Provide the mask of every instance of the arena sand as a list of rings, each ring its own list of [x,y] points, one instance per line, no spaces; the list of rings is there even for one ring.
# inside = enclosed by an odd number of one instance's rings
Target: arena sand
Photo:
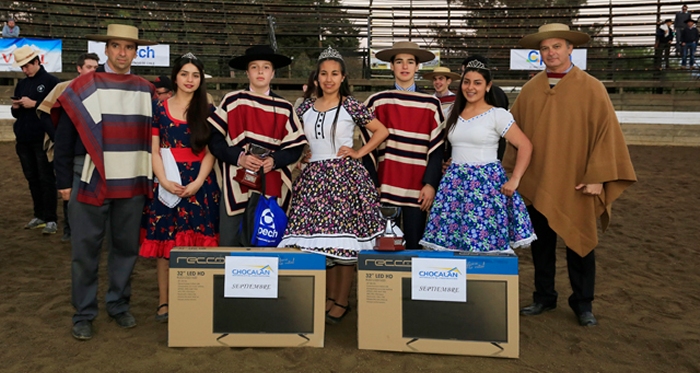
[[[138,260],[133,279],[132,311],[138,322],[137,328],[122,330],[106,316],[103,304],[106,281],[104,258],[100,274],[100,314],[94,323],[96,336],[89,342],[75,341],[70,334],[72,308],[70,304],[70,245],[60,243],[60,234],[44,238],[38,230],[30,231],[21,229],[32,215],[29,192],[12,143],[0,143],[0,169],[5,170],[0,185],[0,321],[0,371],[11,372],[436,372],[700,372],[700,266],[698,222],[700,171],[700,148],[631,147],[631,154],[640,181],[626,192],[614,206],[612,225],[602,237],[597,252],[597,289],[594,310],[601,324],[594,328],[580,328],[565,301],[570,293],[562,244],[557,267],[557,287],[560,293],[559,308],[542,316],[521,318],[521,356],[519,360],[363,351],[357,349],[356,312],[352,311],[340,325],[327,327],[324,349],[174,348],[167,348],[167,326],[154,321],[157,298],[154,260]],[[533,271],[529,250],[521,250],[520,255],[520,304],[525,305],[531,300]]]

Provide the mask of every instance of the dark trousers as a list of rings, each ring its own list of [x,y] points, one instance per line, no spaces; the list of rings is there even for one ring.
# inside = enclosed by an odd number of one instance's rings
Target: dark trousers
[[[654,67],[658,69],[667,69],[671,66],[669,65],[670,55],[670,50],[671,46],[669,42],[665,44],[661,44],[655,48],[655,54]]]
[[[220,209],[219,230],[220,231],[219,244],[222,247],[241,247],[242,245],[240,230],[240,227],[244,213],[241,213],[233,216],[229,216],[226,211],[226,206],[223,205],[223,199],[222,197]]]
[[[57,193],[55,176],[52,163],[50,163],[44,150],[42,142],[36,142],[22,143],[18,142],[16,145],[16,151],[25,177],[28,182],[31,195],[33,202],[34,216],[47,222],[57,222]]]
[[[547,305],[556,305],[558,295],[555,289],[556,261],[556,252],[557,234],[549,227],[547,218],[531,206],[527,208],[538,240],[534,241],[531,248],[535,271],[535,291],[532,296],[535,302]],[[587,256],[581,257],[567,246],[566,251],[567,266],[570,282],[573,292],[568,301],[569,305],[576,314],[592,311],[592,302],[594,298],[595,274],[595,254],[592,250]]]
[[[79,176],[75,175],[68,211],[70,219],[74,227],[81,227],[72,232],[71,238],[72,250],[72,302],[76,312],[73,317],[73,323],[85,320],[94,320],[98,312],[97,294],[98,286],[98,271],[101,247],[108,233],[108,268],[109,286],[105,297],[107,313],[112,316],[129,310],[129,303],[131,292],[131,275],[139,253],[139,233],[141,217],[145,202],[145,196],[137,196],[132,198],[106,200],[102,206],[95,206],[76,201],[77,197]]]
[[[63,205],[64,225],[64,234],[68,234],[69,235],[71,234],[71,230],[69,221],[68,212],[68,201],[63,201]]]
[[[401,206],[401,213],[396,223],[403,228],[404,238],[406,242],[406,250],[420,250],[419,242],[423,235],[426,225],[427,213],[421,210],[417,207],[411,207]]]

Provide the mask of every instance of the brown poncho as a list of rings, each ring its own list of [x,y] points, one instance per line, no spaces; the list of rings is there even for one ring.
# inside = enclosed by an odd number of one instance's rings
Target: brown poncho
[[[524,85],[511,110],[517,123],[534,145],[531,162],[522,179],[518,190],[527,203],[532,205],[547,218],[550,226],[565,241],[566,245],[581,256],[586,256],[598,244],[596,222],[596,217],[600,216],[603,231],[607,228],[610,220],[612,202],[616,200],[626,188],[637,180],[625,141],[611,101],[603,84],[575,66],[555,87],[550,88],[546,72],[541,72]],[[585,195],[574,187],[579,184],[605,183],[603,191],[599,196]],[[509,144],[503,162],[505,169],[511,172],[515,164],[516,149]]]

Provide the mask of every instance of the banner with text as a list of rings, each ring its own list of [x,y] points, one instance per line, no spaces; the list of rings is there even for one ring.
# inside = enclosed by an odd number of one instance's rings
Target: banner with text
[[[226,256],[225,261],[224,292],[224,297],[229,298],[278,298],[278,273],[279,257],[245,256]]]
[[[371,56],[370,63],[371,69],[382,70],[390,70],[391,68],[389,62],[385,62],[380,60],[375,57],[376,53],[380,51],[376,49],[370,49]],[[419,69],[422,70],[433,70],[435,67],[440,66],[440,49],[436,50],[429,50],[435,55],[435,59],[420,64]]]
[[[510,70],[544,70],[546,66],[545,65],[538,50],[522,49],[512,49],[510,52]],[[587,49],[573,49],[572,55],[570,57],[575,66],[585,71],[587,67]]]
[[[137,52],[136,57],[132,63],[132,66],[145,66],[170,67],[170,49],[168,44],[159,44],[152,46],[139,46]],[[105,53],[105,42],[88,41],[88,52],[97,54],[100,58],[100,64],[104,64],[107,60]]]
[[[412,300],[444,301],[457,302],[467,302],[466,269],[466,259],[412,258]]]
[[[41,62],[47,72],[62,72],[62,40],[58,39],[41,39],[19,38],[0,38],[0,54],[2,58],[0,61],[0,71],[21,71],[21,67],[14,67],[11,65],[15,62],[13,52],[20,47],[27,45],[38,51]]]

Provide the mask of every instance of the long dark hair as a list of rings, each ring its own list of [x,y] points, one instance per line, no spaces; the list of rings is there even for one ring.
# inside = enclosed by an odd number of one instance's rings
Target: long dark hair
[[[489,69],[489,60],[485,57],[478,55],[474,55],[464,60],[463,65],[464,70],[461,77],[456,99],[449,116],[446,121],[445,132],[446,137],[454,128],[462,112],[465,108],[468,102],[462,91],[461,87],[465,76],[467,72],[477,72],[483,76],[487,86],[492,80],[492,75]],[[496,97],[492,88],[489,91],[485,93],[485,100],[487,104],[494,106],[498,106]],[[477,61],[482,63],[487,68],[466,67],[472,61]]]
[[[339,63],[341,67],[341,74],[343,78],[340,84],[339,91],[340,98],[334,120],[331,127],[331,140],[332,148],[335,152],[335,138],[337,126],[337,120],[341,107],[340,107],[345,97],[351,96],[351,92],[347,76],[346,66],[343,60],[338,58],[325,58],[318,61],[315,73],[316,87],[316,97],[323,97],[323,92],[320,81],[320,67],[323,62],[329,61],[334,61]]]
[[[317,75],[317,70],[313,70],[310,74],[307,80],[306,87],[307,87],[305,91],[303,93],[303,98],[306,99],[310,98],[314,95],[316,94],[316,90],[317,82],[316,83]]]
[[[206,85],[204,73],[204,67],[201,61],[192,55],[188,55],[178,58],[174,63],[171,77],[174,92],[177,93],[178,88],[177,83],[177,76],[181,69],[187,64],[192,64],[198,69],[200,76],[200,85],[195,91],[191,100],[186,109],[186,121],[191,132],[190,139],[191,148],[195,154],[199,154],[206,146],[209,140],[211,133],[211,128],[207,120],[209,113],[209,106],[207,98]]]

